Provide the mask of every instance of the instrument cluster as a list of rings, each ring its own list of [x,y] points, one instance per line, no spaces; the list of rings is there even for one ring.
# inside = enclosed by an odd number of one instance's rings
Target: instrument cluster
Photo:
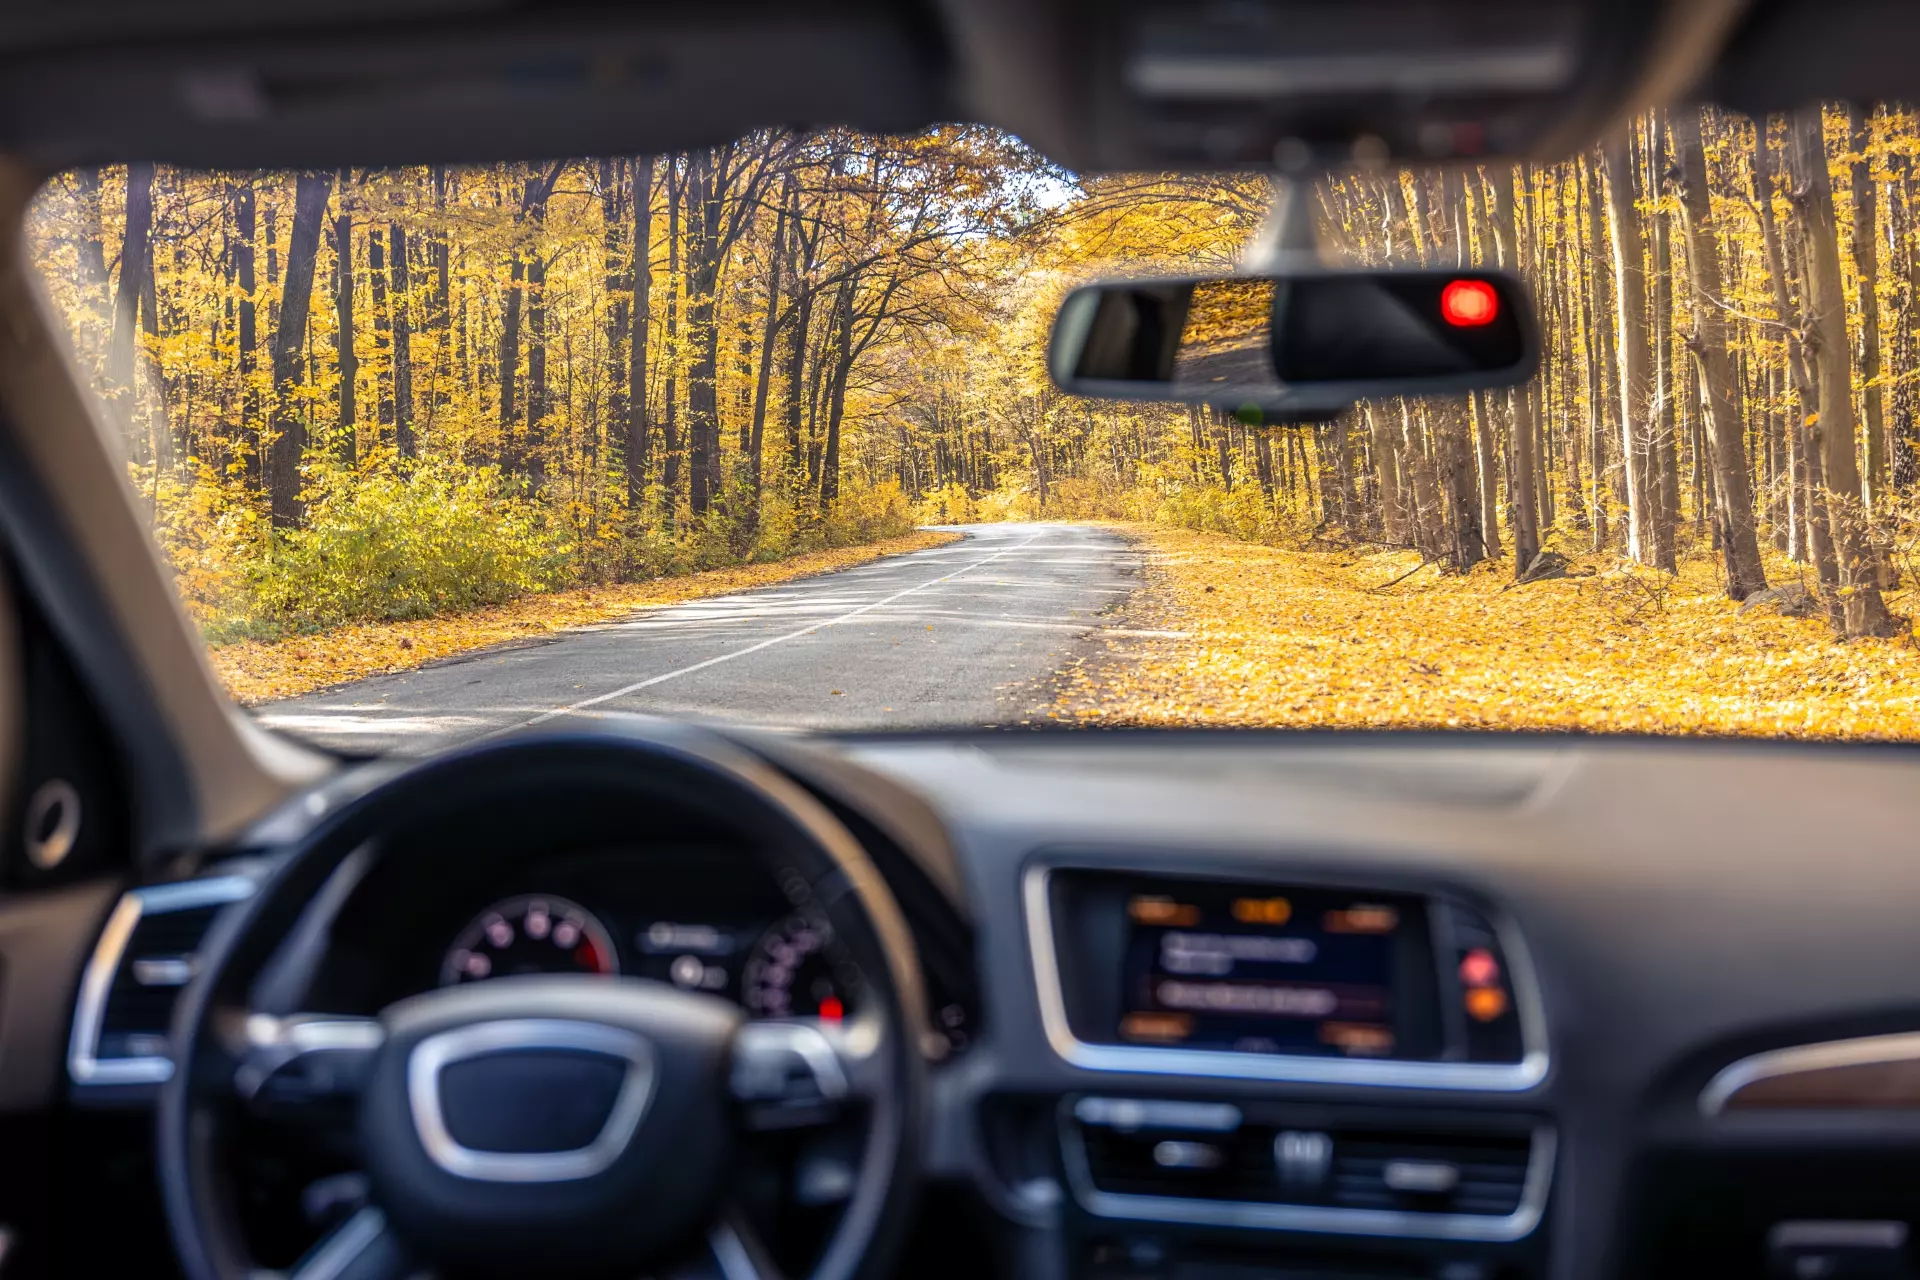
[[[839,947],[826,920],[807,910],[786,910],[769,919],[758,913],[694,914],[672,908],[690,904],[662,901],[648,909],[594,909],[559,893],[533,891],[499,899],[479,911],[451,941],[440,964],[439,981],[444,986],[532,973],[577,973],[648,978],[730,998],[756,1017],[818,1017],[832,1021],[846,1016],[860,979]]]

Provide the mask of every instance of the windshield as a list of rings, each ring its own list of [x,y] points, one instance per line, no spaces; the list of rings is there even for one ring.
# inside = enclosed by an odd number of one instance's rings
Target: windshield
[[[1235,175],[1076,176],[986,128],[945,128],[908,138],[770,131],[697,152],[456,168],[218,173],[139,164],[70,171],[46,185],[28,227],[52,302],[124,442],[128,479],[222,680],[266,724],[339,750],[412,752],[564,717],[640,711],[799,729],[1092,725],[1467,728],[1905,738],[1920,732],[1920,682],[1907,632],[1915,539],[1916,118],[1910,111],[1829,107],[1763,121],[1692,107],[1648,116],[1565,164],[1337,173],[1310,188],[1323,256],[1334,262],[1514,266],[1536,290],[1546,358],[1530,385],[1454,398],[1364,403],[1324,424],[1260,428],[1207,409],[1065,397],[1048,379],[1044,356],[1053,312],[1071,287],[1105,275],[1229,270],[1273,204],[1267,178]]]

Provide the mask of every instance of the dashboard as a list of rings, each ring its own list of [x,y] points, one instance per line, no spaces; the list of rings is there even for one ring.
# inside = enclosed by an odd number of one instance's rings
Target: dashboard
[[[871,854],[906,915],[926,975],[932,1091],[924,1161],[933,1186],[978,1206],[971,1227],[923,1226],[926,1239],[1015,1252],[1011,1273],[1057,1280],[1192,1280],[1268,1268],[1284,1274],[1506,1280],[1552,1277],[1846,1274],[1855,1261],[1907,1264],[1920,1175],[1920,935],[1911,925],[1920,872],[1909,853],[1920,769],[1910,752],[1699,744],[1184,737],[797,739],[737,738],[829,804]],[[373,860],[332,907],[330,961],[313,982],[319,1008],[366,1014],[408,994],[529,969],[631,974],[723,995],[756,1017],[857,1011],[862,983],[806,901],[737,842],[668,815],[643,826],[578,819],[593,806],[557,803],[536,813],[487,809],[386,838],[432,848],[432,857]],[[109,966],[107,994],[135,987],[134,963],[173,939],[135,922]],[[261,852],[296,835],[305,818],[283,816],[254,834]],[[129,1106],[126,1094],[75,1081],[80,1107]]]

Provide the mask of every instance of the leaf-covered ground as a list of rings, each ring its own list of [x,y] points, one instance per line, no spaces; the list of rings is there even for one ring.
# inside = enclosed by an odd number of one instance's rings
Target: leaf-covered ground
[[[1675,579],[1598,557],[1574,561],[1572,577],[1512,587],[1510,562],[1490,562],[1461,577],[1425,568],[1390,586],[1420,563],[1412,553],[1346,548],[1299,550],[1249,544],[1181,528],[1134,527],[1151,552],[1147,586],[1131,606],[1139,625],[1185,633],[1184,638],[1125,639],[1068,674],[1052,714],[1059,719],[1118,724],[1575,730],[1864,739],[1920,739],[1920,657],[1910,637],[1837,644],[1822,619],[1785,617],[1765,607],[1741,615],[1718,591],[1713,564],[1690,560]],[[1772,582],[1791,581],[1799,569],[1782,560],[1768,565]],[[1897,592],[1892,605],[1910,615],[1920,602]]]
[[[504,605],[423,620],[346,626],[274,642],[246,640],[212,648],[211,661],[230,694],[243,705],[256,705],[375,675],[415,668],[453,655],[563,629],[605,621],[638,611],[775,584],[953,542],[960,534],[918,530],[905,536],[862,545],[814,552],[771,563],[749,565],[639,583],[585,588],[528,596]]]

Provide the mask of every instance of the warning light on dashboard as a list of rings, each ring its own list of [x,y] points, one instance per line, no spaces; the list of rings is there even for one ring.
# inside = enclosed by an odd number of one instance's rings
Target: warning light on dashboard
[[[1158,895],[1135,895],[1129,899],[1129,915],[1134,922],[1146,925],[1182,927],[1192,927],[1200,922],[1200,911],[1196,906],[1180,903],[1171,898]]]
[[[836,996],[827,996],[820,1001],[819,1010],[819,1017],[824,1020],[832,1022],[840,1022],[844,1017],[844,1007],[842,1001]]]
[[[1236,921],[1249,924],[1284,925],[1291,918],[1292,910],[1289,900],[1283,897],[1261,898],[1236,898],[1232,905],[1232,915]]]
[[[1462,957],[1459,967],[1459,976],[1464,985],[1471,987],[1491,987],[1497,985],[1500,979],[1500,967],[1498,961],[1488,949],[1475,947]]]
[[[1476,987],[1465,991],[1464,1003],[1467,1013],[1478,1022],[1489,1022],[1496,1020],[1506,1012],[1508,1005],[1507,993],[1500,987]]]

